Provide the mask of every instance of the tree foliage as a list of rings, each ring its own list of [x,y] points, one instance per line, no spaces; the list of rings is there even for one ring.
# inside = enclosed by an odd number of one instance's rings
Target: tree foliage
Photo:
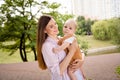
[[[89,19],[85,19],[84,16],[78,16],[77,19],[78,28],[76,33],[80,35],[82,34],[83,35],[91,35],[92,34],[91,31],[91,25],[96,21]]]
[[[111,19],[99,21],[95,23],[92,27],[92,31],[93,35],[96,39],[103,40],[112,40],[113,42],[114,43],[118,45],[120,48],[120,27],[119,22],[120,24],[120,18],[111,18]]]
[[[114,42],[116,44],[120,46],[120,24],[119,26],[120,22],[120,18],[113,18],[108,20],[108,24],[110,25],[109,28],[109,33],[111,38]]]
[[[21,58],[24,62],[27,61],[28,61],[27,54],[27,53],[32,51],[32,52],[34,55],[34,59],[37,60],[36,53],[36,46],[35,48],[36,42],[36,37],[37,21],[35,20],[38,20],[36,16],[39,14],[48,14],[54,17],[54,18],[57,22],[59,26],[60,34],[62,34],[62,28],[64,21],[68,20],[67,19],[72,17],[72,15],[66,14],[62,14],[58,12],[58,9],[61,5],[57,3],[53,3],[51,4],[46,1],[40,2],[40,1],[38,2],[34,0],[4,0],[4,5],[3,3],[0,7],[0,40],[0,48],[6,50],[12,53],[9,54],[11,55],[17,50],[19,50]],[[37,9],[37,11],[32,11],[35,9]]]
[[[106,21],[108,20],[104,20],[96,22],[93,26],[92,24],[92,31],[93,35],[96,39],[103,40],[109,40],[110,38],[109,26],[110,26],[108,22]]]
[[[36,55],[35,43],[36,24],[35,18],[37,14],[40,11],[38,10],[36,14],[33,14],[32,9],[34,7],[37,5],[41,4],[33,0],[4,0],[4,5],[3,3],[0,7],[0,12],[2,15],[1,14],[0,19],[1,27],[0,25],[1,30],[0,37],[0,47],[3,49],[5,49],[11,52],[12,55],[16,50],[18,50],[19,48],[20,55],[23,61],[28,61],[27,56],[27,54],[25,54],[29,51],[32,51],[34,55],[35,60],[37,60]],[[4,44],[5,42],[9,42],[9,44]],[[10,43],[13,42],[15,43]]]

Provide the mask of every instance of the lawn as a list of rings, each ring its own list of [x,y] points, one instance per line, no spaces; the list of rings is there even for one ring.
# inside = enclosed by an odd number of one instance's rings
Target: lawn
[[[112,41],[102,41],[94,39],[93,36],[79,36],[77,37],[81,40],[87,41],[89,46],[89,49],[99,48],[102,47],[110,46],[114,45],[110,42]],[[10,56],[8,55],[11,53],[3,51],[0,49],[0,63],[15,63],[22,62],[19,52],[20,51],[16,51],[15,54],[14,54]],[[34,61],[33,57],[34,59],[34,57],[33,53],[29,53],[27,54],[28,56],[28,60],[30,61]]]
[[[88,42],[89,49],[101,48],[102,47],[113,46],[112,42],[109,40],[104,41],[98,40],[97,40],[92,36],[78,36],[80,40]]]
[[[0,64],[3,63],[15,63],[22,62],[22,60],[20,56],[19,51],[17,51],[12,55],[10,56],[9,54],[11,53],[7,52],[6,52],[0,49]],[[27,57],[29,61],[34,61],[34,57],[33,53],[27,53],[27,56],[29,57]]]

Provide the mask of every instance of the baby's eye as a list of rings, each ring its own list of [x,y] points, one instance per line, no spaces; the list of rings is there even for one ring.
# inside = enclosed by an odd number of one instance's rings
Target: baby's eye
[[[56,21],[55,24],[56,25],[57,25]]]
[[[67,26],[63,26],[66,28],[67,28]]]

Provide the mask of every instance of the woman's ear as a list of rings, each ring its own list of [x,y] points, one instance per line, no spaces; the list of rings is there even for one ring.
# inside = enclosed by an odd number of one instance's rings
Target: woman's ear
[[[45,31],[44,29],[44,33],[47,33],[46,29]]]

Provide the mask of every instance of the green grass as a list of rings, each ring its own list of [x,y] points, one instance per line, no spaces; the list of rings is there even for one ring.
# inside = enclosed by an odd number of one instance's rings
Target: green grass
[[[120,66],[117,66],[116,69],[117,76],[120,78]]]
[[[18,62],[22,62],[22,60],[21,60],[18,52],[17,52],[14,54],[10,56],[8,55],[11,53],[1,50],[0,51],[0,63],[5,63]]]
[[[80,40],[89,42],[88,43],[89,49],[99,48],[103,47],[112,46],[115,44],[111,44],[113,43],[109,40],[103,41],[94,39],[94,37],[92,36],[77,36],[81,39]]]
[[[1,50],[0,48],[0,64],[3,63],[14,63],[23,62],[20,56],[19,51],[17,51],[12,55],[10,56],[9,54],[11,53]],[[29,61],[34,61],[34,55],[31,53],[27,53],[28,57],[27,57]]]
[[[92,37],[94,36],[78,36],[80,39],[81,40],[87,41],[89,46],[89,49],[98,48],[103,47],[110,46],[114,45],[110,42],[112,41],[104,41],[96,40]],[[9,56],[10,53],[8,52],[2,51],[0,48],[0,64],[3,63],[15,63],[22,62],[19,52],[20,51],[16,51],[13,55]],[[34,61],[33,57],[34,59],[34,57],[33,53],[27,53],[28,57],[29,62],[30,61]]]

